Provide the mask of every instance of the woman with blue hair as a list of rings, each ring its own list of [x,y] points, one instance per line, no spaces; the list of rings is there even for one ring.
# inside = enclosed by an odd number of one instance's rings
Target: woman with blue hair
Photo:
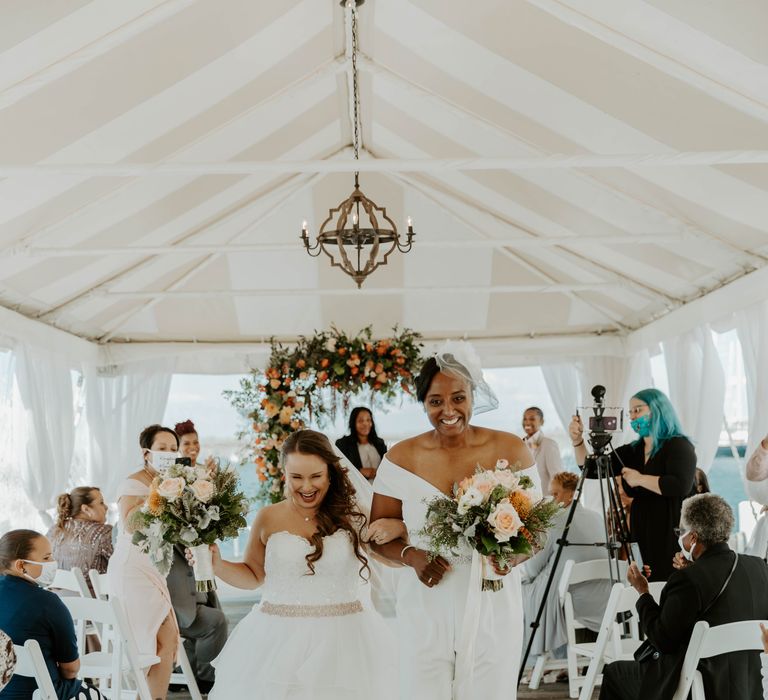
[[[638,392],[630,398],[629,414],[631,425],[639,438],[612,451],[611,456],[613,471],[616,476],[621,475],[625,492],[632,498],[630,525],[631,539],[639,544],[644,563],[651,568],[651,581],[665,581],[673,570],[673,558],[680,548],[673,529],[678,526],[683,500],[694,492],[696,457],[693,445],[685,435],[674,408],[666,395],[657,389],[649,388]],[[583,465],[587,453],[583,435],[583,426],[579,417],[575,415],[569,427],[578,465]]]

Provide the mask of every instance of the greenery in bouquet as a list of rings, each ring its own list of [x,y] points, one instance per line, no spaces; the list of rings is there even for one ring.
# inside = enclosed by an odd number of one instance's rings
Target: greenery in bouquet
[[[499,460],[494,470],[486,470],[478,465],[475,474],[454,485],[454,497],[439,496],[429,501],[425,525],[420,534],[428,539],[430,555],[459,554],[460,545],[464,543],[484,557],[491,557],[504,569],[515,555],[530,555],[542,546],[543,540],[561,506],[552,499],[543,499],[533,489],[533,481],[526,475],[519,476],[505,460]],[[483,581],[483,590],[498,590],[502,583]]]
[[[265,503],[274,503],[283,499],[284,480],[280,464],[280,450],[286,438],[292,433],[307,426],[312,421],[322,426],[328,417],[334,418],[339,407],[346,410],[352,397],[363,394],[371,405],[382,407],[389,401],[412,393],[414,376],[421,364],[419,335],[407,329],[394,328],[391,337],[375,340],[370,326],[353,337],[335,328],[305,337],[289,348],[273,340],[267,369],[253,371],[250,376],[241,380],[240,391],[225,392],[225,396],[249,421],[249,428],[239,436],[248,438],[248,446],[243,455],[242,463],[254,463],[261,486],[255,500]]]
[[[247,527],[246,517],[249,507],[248,499],[239,489],[237,473],[229,467],[224,468],[200,466],[188,466],[178,463],[161,471],[150,485],[150,492],[143,506],[135,512],[133,523],[135,529],[132,540],[142,551],[146,552],[161,574],[167,575],[173,562],[173,547],[177,544],[187,547],[191,547],[237,537],[240,529]]]

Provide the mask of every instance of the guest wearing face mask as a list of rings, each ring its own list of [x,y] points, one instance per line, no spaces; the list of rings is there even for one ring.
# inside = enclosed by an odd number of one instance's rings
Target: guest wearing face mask
[[[59,597],[44,589],[54,581],[58,563],[53,559],[51,543],[40,533],[30,530],[13,530],[0,537],[0,627],[18,646],[32,639],[38,642],[59,700],[97,700],[103,697],[97,690],[77,677],[80,666],[75,628],[71,615]],[[15,675],[0,693],[1,700],[30,700],[38,686],[33,677]]]
[[[79,568],[83,573],[89,587],[93,593],[88,575],[89,570],[93,569],[102,574],[106,573],[109,559],[113,553],[112,526],[105,523],[108,509],[104,501],[101,491],[96,487],[84,486],[62,494],[57,498],[57,521],[46,535],[51,542],[54,556],[62,569],[69,570]]]
[[[680,422],[668,397],[659,390],[650,388],[637,392],[630,400],[629,414],[632,427],[639,437],[636,441],[616,448],[611,454],[613,474],[622,476],[624,492],[632,499],[630,515],[630,538],[639,544],[644,563],[651,568],[651,581],[665,581],[672,572],[672,560],[679,548],[674,531],[678,524],[683,500],[693,493],[696,457],[693,445],[683,432]],[[575,451],[577,464],[583,466],[587,453],[580,416],[574,416],[569,426],[569,432]]]
[[[137,510],[143,506],[149,493],[149,486],[160,470],[173,464],[178,456],[178,437],[172,429],[156,424],[144,428],[139,438],[143,459],[143,468],[129,476],[118,489],[118,504],[120,515],[120,525],[115,550],[109,562],[108,571],[112,596],[120,601],[128,613],[127,617],[140,654],[160,657],[160,661],[149,668],[147,680],[153,698],[165,698],[178,646],[179,632],[166,580],[157,570],[148,556],[132,543],[133,524],[132,519]]]
[[[533,455],[536,463],[542,489],[550,487],[553,477],[562,471],[562,461],[559,447],[555,441],[543,435],[542,428],[544,421],[544,414],[540,408],[533,406],[526,409],[523,414],[522,425],[524,433],[523,440]]]

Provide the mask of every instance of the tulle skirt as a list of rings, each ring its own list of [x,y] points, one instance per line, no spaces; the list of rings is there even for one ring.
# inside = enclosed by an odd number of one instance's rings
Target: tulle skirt
[[[255,700],[390,700],[397,697],[398,676],[394,635],[378,613],[367,610],[346,615],[323,617],[286,617],[264,613],[257,605],[236,627],[219,657],[213,662],[216,672],[216,681],[208,700],[232,700],[236,698]]]

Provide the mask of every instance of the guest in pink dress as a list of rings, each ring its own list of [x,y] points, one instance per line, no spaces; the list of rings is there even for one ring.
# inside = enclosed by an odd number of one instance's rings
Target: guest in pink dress
[[[140,653],[159,656],[160,662],[149,669],[147,678],[152,698],[166,698],[178,645],[179,631],[165,578],[157,570],[148,556],[132,543],[132,516],[144,503],[149,493],[149,486],[160,469],[175,461],[178,449],[178,439],[174,430],[158,425],[151,425],[142,431],[139,441],[144,457],[144,467],[128,477],[118,489],[118,503],[120,514],[120,526],[116,545],[108,567],[111,595],[121,602],[126,611],[129,624]]]

